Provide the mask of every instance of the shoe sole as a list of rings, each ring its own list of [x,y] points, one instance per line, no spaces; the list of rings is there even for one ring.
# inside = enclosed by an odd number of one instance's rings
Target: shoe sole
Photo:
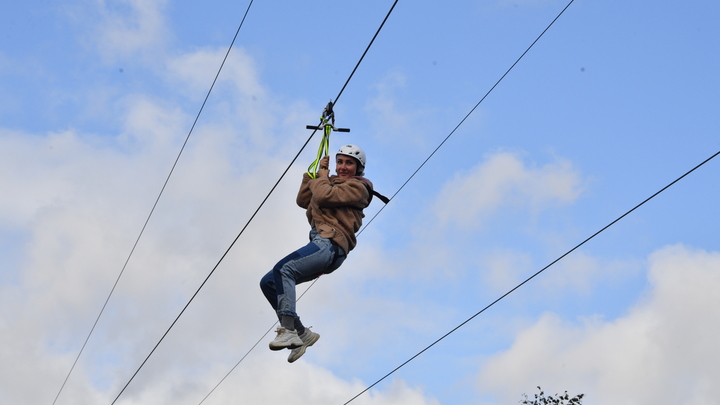
[[[295,349],[303,346],[302,342],[301,344],[289,342],[281,345],[277,344],[273,344],[273,342],[272,341],[269,345],[270,350],[277,351],[285,349]]]
[[[307,344],[303,344],[302,346],[297,349],[301,350],[298,352],[297,356],[293,356],[292,352],[288,358],[288,363],[292,363],[297,360],[304,355],[305,352],[307,348],[311,346],[320,339],[320,334],[316,334],[312,336],[314,337]]]

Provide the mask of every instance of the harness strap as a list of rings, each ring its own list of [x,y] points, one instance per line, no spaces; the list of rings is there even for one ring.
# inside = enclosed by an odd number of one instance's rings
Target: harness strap
[[[390,201],[390,199],[374,190],[372,190],[372,195],[373,195],[379,198],[383,203],[388,204]]]
[[[391,200],[389,198],[381,194],[373,189],[372,186],[365,182],[363,182],[363,183],[370,194],[370,198],[368,203],[372,203],[373,196],[378,197],[384,204],[388,204]]]
[[[336,264],[337,260],[341,257],[346,257],[347,253],[343,250],[343,254],[341,255],[340,253],[342,249],[335,242],[331,240],[334,252],[334,257],[331,266]]]
[[[325,127],[315,161],[310,165],[307,172],[310,178],[315,179],[319,168],[320,160],[325,156],[329,155],[329,136],[332,128]],[[322,120],[323,125],[327,124],[327,120],[324,116]]]

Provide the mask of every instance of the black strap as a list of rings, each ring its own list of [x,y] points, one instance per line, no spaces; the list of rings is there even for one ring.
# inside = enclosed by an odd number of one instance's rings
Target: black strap
[[[372,190],[372,195],[377,196],[383,203],[387,204],[391,201],[390,200],[388,197],[384,196],[376,191],[374,190]]]
[[[337,261],[340,257],[347,256],[347,253],[343,251],[344,255],[340,255],[340,250],[341,252],[342,248],[340,248],[338,244],[331,240],[334,252],[334,257],[331,266],[335,265]]]
[[[377,196],[382,202],[386,204],[389,203],[390,199],[384,196],[373,189],[368,183],[364,182],[363,183],[370,194],[370,198],[368,204],[372,203],[373,196]]]

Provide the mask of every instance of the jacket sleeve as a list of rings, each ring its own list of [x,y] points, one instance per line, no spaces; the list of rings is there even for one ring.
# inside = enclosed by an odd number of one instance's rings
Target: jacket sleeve
[[[309,188],[311,192],[311,198],[321,207],[333,208],[334,207],[348,206],[359,209],[365,209],[369,204],[370,194],[366,186],[360,181],[355,179],[351,179],[338,183],[332,183],[330,179],[326,177],[319,178],[309,181]]]
[[[296,200],[297,205],[304,209],[307,209],[310,203],[312,196],[312,192],[309,186],[310,181],[312,180],[307,173],[304,173],[299,191]]]

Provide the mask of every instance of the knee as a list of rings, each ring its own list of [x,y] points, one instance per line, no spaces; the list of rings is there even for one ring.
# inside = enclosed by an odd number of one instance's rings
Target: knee
[[[261,279],[259,284],[261,289],[263,292],[274,291],[275,287],[274,276],[272,272],[268,273]]]

